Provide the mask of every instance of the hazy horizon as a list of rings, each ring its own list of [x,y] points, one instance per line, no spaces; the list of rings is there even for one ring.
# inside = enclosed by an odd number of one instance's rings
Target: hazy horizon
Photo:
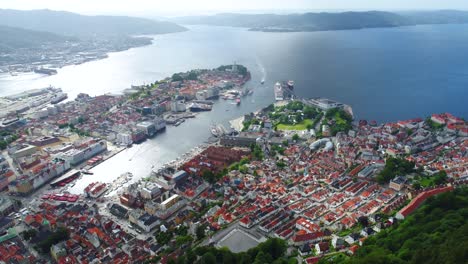
[[[239,0],[235,1],[219,0],[200,0],[196,1],[180,0],[163,1],[159,0],[135,0],[131,1],[127,0],[116,0],[111,3],[87,0],[76,1],[62,0],[24,0],[18,1],[4,0],[0,0],[0,8],[5,9],[30,10],[43,9],[47,9],[59,11],[67,11],[87,15],[121,15],[151,17],[168,17],[194,15],[209,15],[219,13],[276,13],[281,14],[311,12],[321,12],[366,11],[372,10],[391,11],[420,10],[436,10],[445,9],[468,10],[468,1],[460,0],[448,0],[444,1],[434,0],[414,0],[410,1],[402,0],[383,0],[379,1],[369,0],[291,0],[287,1],[279,0]]]

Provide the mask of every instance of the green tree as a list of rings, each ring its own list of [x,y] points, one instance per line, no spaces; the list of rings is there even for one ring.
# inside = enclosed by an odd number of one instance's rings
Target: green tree
[[[198,79],[198,75],[194,72],[192,71],[188,74],[187,79],[188,80],[196,80]]]
[[[213,184],[214,183],[215,183],[217,179],[216,178],[215,174],[212,171],[208,170],[204,170],[202,174],[202,178],[209,183]]]
[[[257,264],[268,264],[272,263],[273,259],[271,256],[271,255],[264,253],[266,252],[260,251],[256,256],[255,261],[252,263]]]
[[[464,187],[450,192],[444,193],[428,199],[412,214],[407,217],[403,222],[395,225],[391,229],[386,229],[374,236],[368,238],[354,256],[348,260],[334,261],[328,261],[324,258],[320,263],[418,263],[432,264],[447,263],[465,263],[468,258],[468,225],[465,220],[468,215],[468,188]]]
[[[201,264],[215,264],[217,263],[216,258],[214,254],[210,252],[205,253],[201,258],[200,261]]]
[[[37,235],[37,231],[34,229],[31,229],[24,231],[22,234],[25,240],[30,240],[30,239],[35,237]]]
[[[196,229],[196,236],[198,240],[200,240],[204,238],[205,236],[205,232],[206,226],[203,225],[199,225]]]
[[[439,185],[445,183],[447,180],[447,175],[446,171],[442,170],[440,171],[434,175],[434,181],[435,185]]]
[[[292,138],[294,141],[298,141],[300,138],[298,134],[294,134],[292,137]]]
[[[173,82],[174,80],[174,82],[177,81],[183,81],[183,79],[180,74],[173,74],[171,78]]]

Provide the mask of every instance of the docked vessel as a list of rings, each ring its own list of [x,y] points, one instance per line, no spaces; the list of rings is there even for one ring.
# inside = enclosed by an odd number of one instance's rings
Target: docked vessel
[[[209,111],[213,110],[212,109],[212,105],[199,103],[193,103],[189,105],[189,108],[191,112]]]
[[[213,124],[210,128],[210,130],[213,136],[218,137],[219,135],[217,127],[214,125]]]
[[[221,124],[217,125],[211,125],[210,130],[213,135],[213,136],[218,137],[225,135],[227,132],[226,128]]]
[[[275,99],[276,101],[280,101],[292,99],[294,96],[294,91],[293,93],[294,87],[294,81],[290,81],[292,80],[285,82],[286,81],[276,82],[276,83],[274,87],[274,91]]]
[[[53,75],[57,74],[57,70],[53,69],[45,68],[37,68],[33,70],[35,71],[33,72],[40,74]]]
[[[277,82],[274,87],[274,93],[276,102],[277,101],[282,101],[283,99],[283,91],[282,86],[280,82]]]
[[[81,170],[81,173],[88,175],[93,175],[93,172],[92,172],[88,170],[85,169]]]
[[[51,103],[53,104],[56,104],[68,98],[67,94],[62,92],[61,92],[57,94],[51,99]]]

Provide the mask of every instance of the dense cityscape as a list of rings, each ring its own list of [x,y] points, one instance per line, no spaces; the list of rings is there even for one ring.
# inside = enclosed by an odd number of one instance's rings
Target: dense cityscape
[[[452,0],[333,0],[301,0],[279,1],[264,0],[82,1],[28,0],[15,1],[0,0],[0,264],[429,264],[468,264],[468,89],[468,1]]]
[[[231,122],[232,128],[216,125],[205,128],[213,133],[211,142],[200,146],[176,160],[153,170],[146,178],[134,179],[131,173],[123,171],[121,176],[109,184],[96,180],[77,194],[68,190],[84,177],[92,177],[92,168],[122,151],[164,132],[167,125],[177,126],[184,122],[196,122],[198,111],[210,111],[214,100],[224,100],[239,104],[254,91],[243,87],[251,75],[245,66],[233,64],[210,70],[191,70],[147,85],[133,86],[121,95],[90,96],[82,93],[75,100],[67,100],[67,95],[57,88],[49,87],[2,98],[2,146],[0,187],[4,192],[0,199],[0,260],[7,263],[100,263],[213,263],[208,260],[218,253],[209,248],[230,249],[221,258],[224,263],[228,257],[239,263],[270,263],[274,261],[289,263],[311,263],[348,260],[370,238],[385,230],[397,228],[399,223],[413,214],[428,197],[464,189],[468,175],[468,123],[448,113],[434,114],[429,117],[379,124],[375,121],[354,120],[352,108],[346,104],[323,98],[297,98],[294,92],[294,82],[278,82],[273,89],[277,102]],[[277,251],[263,256],[252,248],[267,251],[276,247]]]

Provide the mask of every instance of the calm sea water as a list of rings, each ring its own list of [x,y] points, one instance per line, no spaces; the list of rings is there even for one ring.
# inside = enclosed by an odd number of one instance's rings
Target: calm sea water
[[[100,176],[110,181],[122,172],[131,171],[138,177],[145,176],[151,169],[171,160],[209,138],[209,125],[213,122],[224,122],[267,105],[273,102],[273,83],[278,80],[295,80],[297,95],[304,97],[327,97],[351,105],[357,118],[374,119],[383,122],[426,116],[436,112],[449,112],[468,119],[468,25],[430,25],[398,28],[298,33],[272,33],[252,32],[237,28],[200,26],[192,27],[190,31],[181,33],[155,36],[153,45],[111,54],[107,59],[61,69],[57,75],[46,77],[34,74],[18,76],[0,75],[0,95],[6,95],[33,88],[39,88],[51,85],[63,88],[73,99],[80,91],[95,95],[111,92],[118,93],[129,86],[152,82],[169,76],[176,72],[185,71],[196,68],[211,68],[235,62],[246,66],[252,71],[252,81],[246,85],[255,89],[253,96],[244,98],[240,108],[225,101],[216,103],[212,112],[200,114],[195,120],[191,120],[176,128],[171,126],[166,132],[143,144],[127,150],[94,169],[95,176],[86,176],[82,182],[88,182]],[[266,79],[265,85],[258,84],[262,78]],[[83,189],[81,184],[74,187],[78,191]]]

